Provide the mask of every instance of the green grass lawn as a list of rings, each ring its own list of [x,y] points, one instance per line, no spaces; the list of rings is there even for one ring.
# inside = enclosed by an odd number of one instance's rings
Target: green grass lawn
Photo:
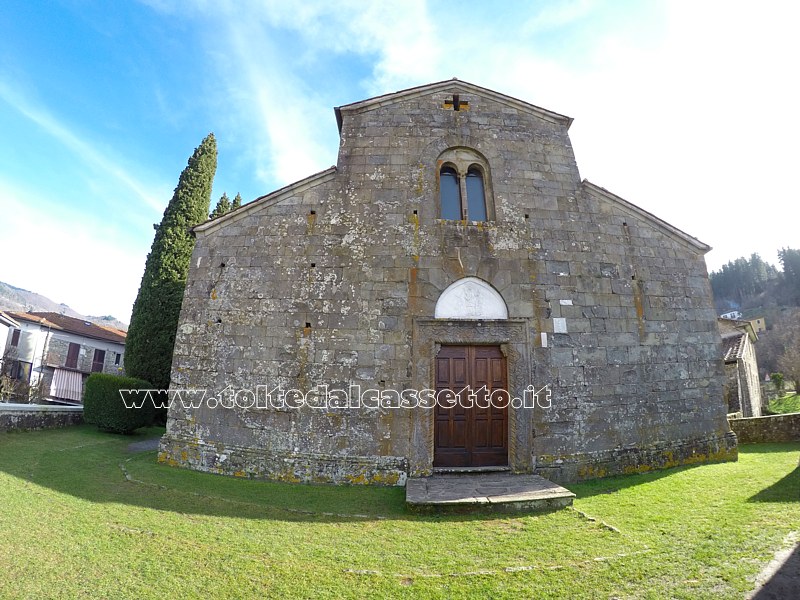
[[[773,400],[769,403],[769,408],[772,413],[780,413],[780,414],[800,412],[800,394],[791,394],[781,398]]]
[[[0,434],[0,597],[101,597],[105,598],[250,597],[361,598],[365,597],[596,598],[740,598],[753,587],[753,579],[792,531],[800,531],[800,444],[742,446],[739,462],[685,468],[569,486],[577,495],[574,508],[541,515],[418,516],[406,512],[402,488],[310,486],[251,481],[191,472],[157,464],[155,452],[127,453],[127,445],[145,436],[113,436],[84,426],[54,431]]]

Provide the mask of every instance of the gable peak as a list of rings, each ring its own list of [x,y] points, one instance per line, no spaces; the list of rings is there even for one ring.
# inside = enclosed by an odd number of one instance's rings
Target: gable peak
[[[537,116],[551,122],[565,124],[568,129],[573,120],[572,118],[543,108],[511,96],[452,77],[447,80],[417,86],[343,105],[335,108],[337,123],[340,133],[342,128],[343,114],[348,112],[355,113],[371,110],[408,99],[444,91],[451,94],[473,94],[491,99]],[[457,111],[460,104],[467,106],[469,99],[453,99],[449,101]]]

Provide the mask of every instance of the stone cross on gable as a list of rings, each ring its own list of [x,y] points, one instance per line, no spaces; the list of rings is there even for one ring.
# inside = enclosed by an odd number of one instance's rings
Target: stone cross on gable
[[[453,95],[451,99],[446,99],[444,103],[443,108],[447,109],[451,109],[451,107],[454,111],[469,110],[469,102],[464,100],[460,100],[458,93]]]

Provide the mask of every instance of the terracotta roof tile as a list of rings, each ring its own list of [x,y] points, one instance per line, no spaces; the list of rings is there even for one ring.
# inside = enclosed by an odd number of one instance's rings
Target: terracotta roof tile
[[[733,332],[723,336],[723,358],[725,363],[733,362],[741,358],[745,347],[745,339],[747,336],[747,332]]]
[[[103,326],[80,319],[66,316],[58,313],[48,312],[35,312],[25,313],[9,312],[8,314],[15,319],[39,324],[70,333],[96,339],[124,344],[126,340],[126,333],[115,328]]]

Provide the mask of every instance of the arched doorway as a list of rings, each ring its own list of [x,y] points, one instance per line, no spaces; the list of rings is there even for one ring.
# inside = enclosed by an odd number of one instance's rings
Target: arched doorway
[[[434,467],[480,467],[508,465],[508,376],[506,358],[499,345],[477,344],[442,344],[435,358],[435,388],[438,398],[434,419]],[[471,277],[456,281],[440,295],[434,314],[437,319],[469,320],[504,320],[508,318],[507,306],[499,293],[487,283],[477,278]]]

